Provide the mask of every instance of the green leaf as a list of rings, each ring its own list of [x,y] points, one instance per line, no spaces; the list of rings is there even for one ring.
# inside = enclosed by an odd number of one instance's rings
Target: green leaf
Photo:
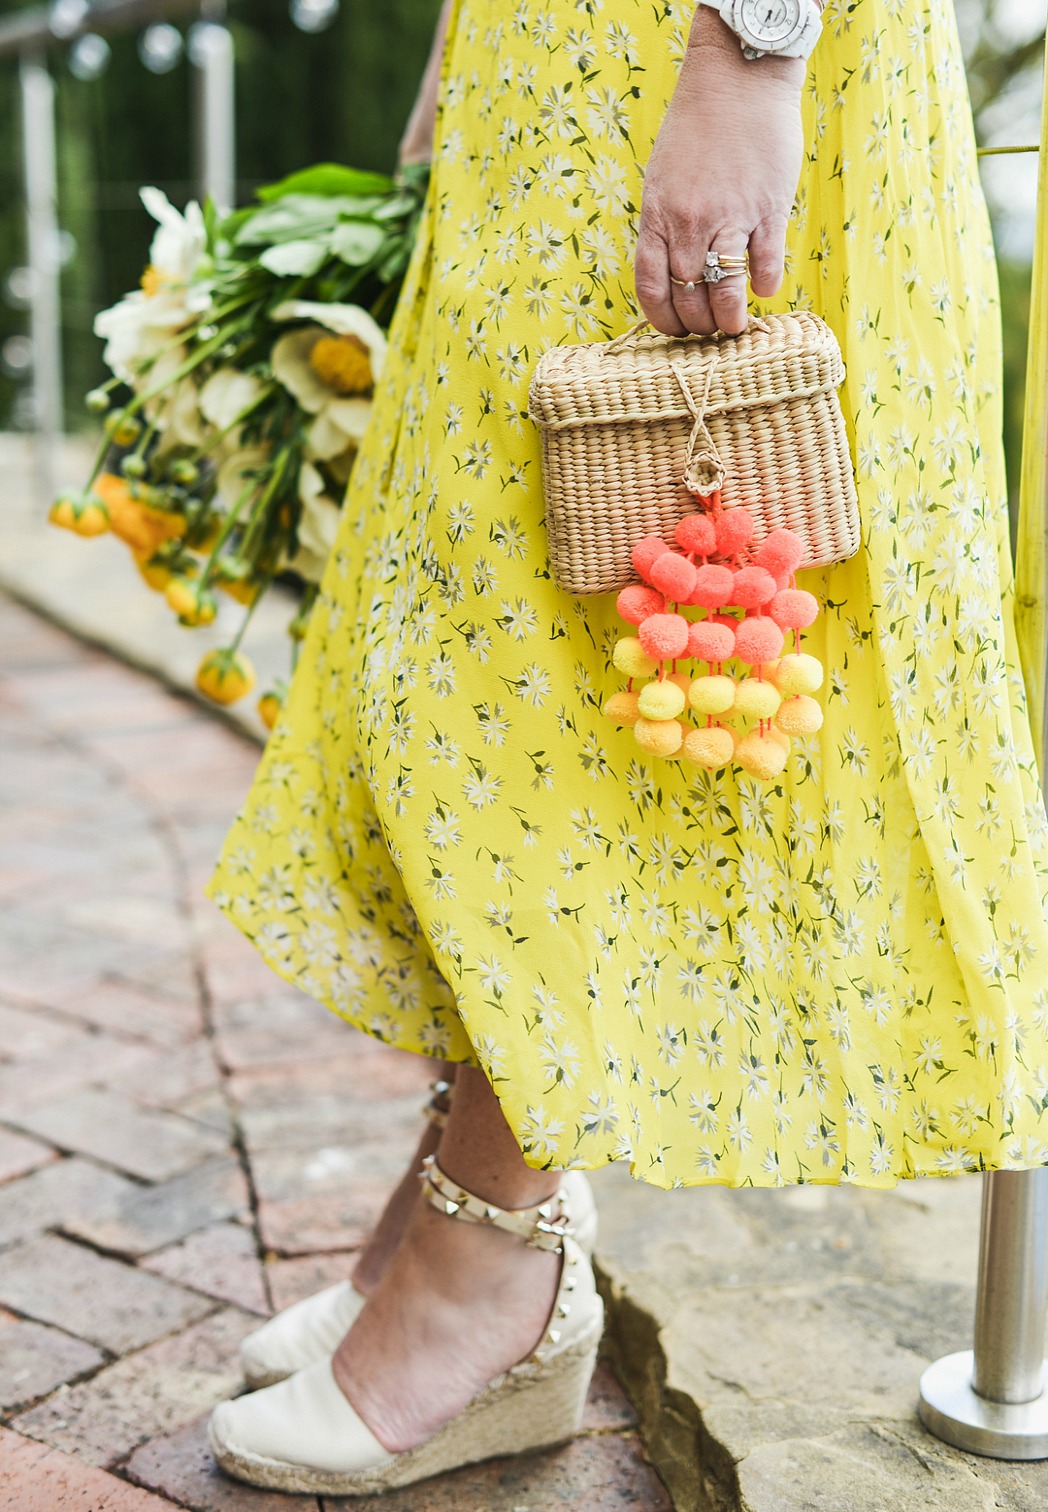
[[[340,212],[338,201],[314,196],[295,195],[287,197],[254,213],[243,223],[236,236],[237,245],[264,245],[274,241],[303,239],[318,234],[329,234],[337,223]]]
[[[344,262],[352,266],[361,266],[371,261],[382,249],[388,237],[382,229],[367,221],[346,220],[338,225],[330,241],[331,251]]]
[[[337,164],[319,164],[292,174],[279,182],[257,190],[257,198],[265,204],[290,195],[330,196],[385,196],[393,187],[393,181],[384,175],[355,169]]]
[[[330,254],[329,243],[313,240],[286,241],[267,248],[257,257],[259,264],[273,274],[283,277],[290,276],[311,277],[318,271]]]

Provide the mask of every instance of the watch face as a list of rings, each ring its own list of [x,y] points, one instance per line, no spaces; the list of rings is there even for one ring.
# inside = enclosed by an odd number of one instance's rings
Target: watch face
[[[775,50],[787,46],[799,37],[804,29],[806,0],[735,0],[732,18],[735,29],[744,42],[761,50]]]

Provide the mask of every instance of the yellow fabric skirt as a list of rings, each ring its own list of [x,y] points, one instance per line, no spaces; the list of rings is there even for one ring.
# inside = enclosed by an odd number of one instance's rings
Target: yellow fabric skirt
[[[786,284],[763,309],[815,308],[838,333],[849,372],[842,394],[856,466],[865,541],[855,560],[805,579],[826,605],[806,644],[828,667],[825,729],[797,746],[775,785],[649,759],[599,712],[621,680],[609,661],[620,627],[612,597],[573,602],[548,577],[537,434],[525,415],[529,372],[548,345],[616,336],[633,318],[631,255],[645,163],[679,70],[692,0],[461,0],[450,35],[428,212],[393,328],[391,353],[290,699],[215,873],[211,894],[279,972],[361,1029],[405,1049],[482,1065],[530,1163],[590,1167],[621,1159],[652,1184],[838,1182],[887,1187],[901,1176],[1048,1163],[1048,943],[1044,907],[1046,828],[1017,661],[1000,430],[1000,346],[994,265],[950,0],[831,0],[804,96],[808,151],[790,232]]]

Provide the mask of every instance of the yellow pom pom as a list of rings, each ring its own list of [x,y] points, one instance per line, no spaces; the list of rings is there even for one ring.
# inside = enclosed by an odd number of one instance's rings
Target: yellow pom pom
[[[812,698],[804,695],[799,695],[785,701],[780,707],[775,719],[779,729],[789,735],[802,735],[814,733],[821,728],[823,721],[823,712],[819,704]]]
[[[641,715],[638,706],[638,696],[635,692],[622,691],[612,694],[604,703],[602,713],[609,719],[621,726],[633,726]]]
[[[685,695],[682,688],[668,679],[648,683],[640,691],[638,697],[638,707],[641,716],[648,720],[659,721],[674,719],[683,712],[685,705]]]
[[[709,715],[717,715],[725,713],[732,708],[736,690],[736,684],[732,678],[722,675],[708,675],[696,678],[692,681],[688,694],[688,704],[698,713]]]
[[[695,766],[711,770],[722,768],[732,760],[736,743],[731,731],[718,725],[690,730],[685,736],[681,753],[685,759]]]
[[[753,729],[741,740],[735,750],[735,759],[746,772],[762,781],[768,781],[779,775],[785,766],[787,753],[778,741]]]
[[[737,683],[732,713],[750,720],[768,720],[775,714],[782,700],[781,695],[775,686],[770,681],[754,678],[744,678]]]
[[[766,732],[767,736],[778,743],[788,755],[791,748],[792,742],[789,736],[772,724],[768,728]]]
[[[816,657],[803,653],[790,653],[781,657],[776,666],[773,679],[777,688],[784,698],[790,698],[799,694],[812,694],[823,684],[823,667]]]
[[[677,719],[654,721],[639,718],[634,726],[634,736],[639,746],[650,754],[669,757],[675,755],[681,748],[684,736],[684,728]]]
[[[613,663],[616,669],[628,677],[650,677],[657,669],[658,664],[645,653],[638,638],[634,637],[624,637],[617,642],[613,652]]]

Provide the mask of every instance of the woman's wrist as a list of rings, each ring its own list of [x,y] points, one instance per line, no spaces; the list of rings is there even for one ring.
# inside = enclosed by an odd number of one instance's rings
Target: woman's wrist
[[[806,61],[801,58],[779,58],[771,55],[756,59],[748,59],[743,55],[739,38],[711,6],[702,4],[697,7],[690,33],[684,66],[705,69],[715,66],[720,74],[733,74],[748,84],[755,82],[772,82],[792,86],[799,92],[803,85],[807,69]]]

